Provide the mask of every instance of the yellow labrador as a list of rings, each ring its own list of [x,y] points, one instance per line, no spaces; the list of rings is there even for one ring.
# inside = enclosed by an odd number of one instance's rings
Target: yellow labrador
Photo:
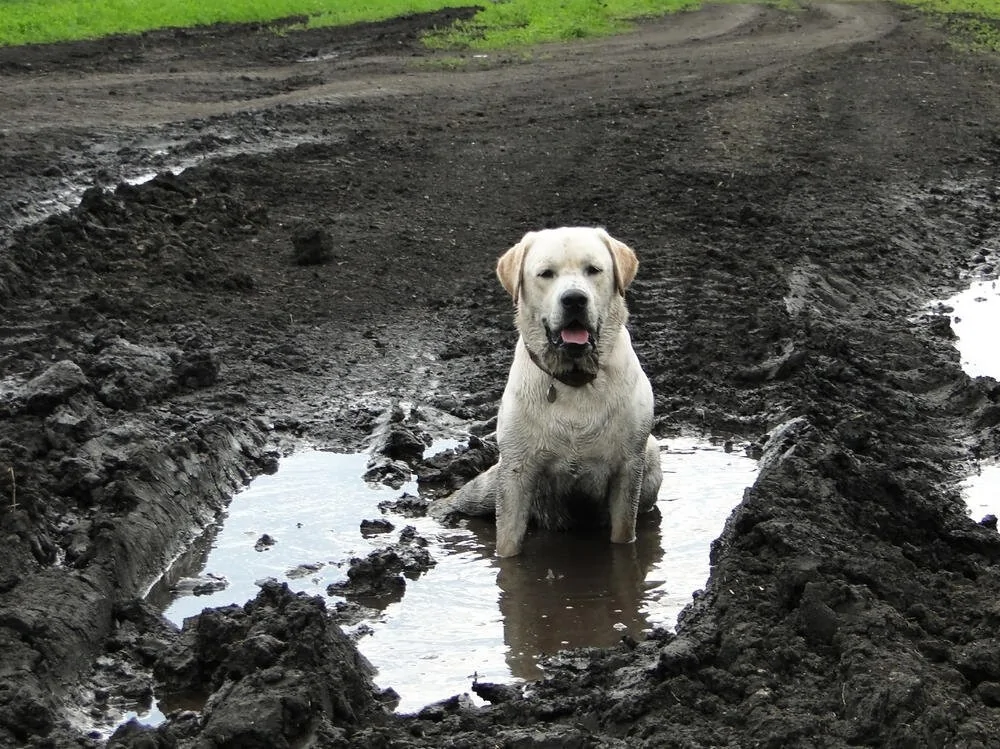
[[[637,513],[653,508],[662,478],[658,445],[650,434],[653,417],[653,390],[631,346],[624,293],[636,274],[638,262],[632,249],[599,228],[569,227],[528,233],[497,261],[498,279],[516,303],[516,324],[520,334],[498,416],[497,428],[500,462],[431,509],[434,515],[496,513],[497,555],[504,557],[518,555],[530,520],[545,528],[561,528],[587,521],[610,525],[612,543],[634,542]]]

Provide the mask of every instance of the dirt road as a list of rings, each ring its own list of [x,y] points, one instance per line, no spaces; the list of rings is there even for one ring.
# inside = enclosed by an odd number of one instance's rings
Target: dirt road
[[[947,316],[925,311],[925,303],[997,264],[1000,223],[1000,64],[995,57],[958,52],[921,17],[887,4],[829,3],[794,12],[728,5],[646,23],[629,36],[519,53],[459,58],[424,51],[417,35],[455,12],[308,33],[230,26],[89,43],[0,50],[0,737],[0,746],[100,746],[104,741],[74,728],[73,715],[110,716],[113,705],[171,691],[213,696],[201,713],[177,712],[156,729],[129,724],[109,744],[124,747],[417,747],[992,746],[1000,717],[1000,536],[966,516],[955,482],[980,458],[1000,454],[1000,384],[961,372]],[[479,686],[493,705],[476,709],[456,700],[405,718],[387,712],[362,660],[321,603],[267,587],[247,609],[210,611],[179,635],[137,598],[232,492],[302,440],[343,450],[362,447],[402,401],[418,406],[406,429],[433,435],[442,423],[488,424],[497,406],[514,336],[510,304],[491,273],[495,258],[530,228],[599,223],[637,250],[642,266],[630,293],[633,339],[656,392],[656,433],[694,432],[754,441],[764,448],[760,475],[713,548],[713,576],[673,632],[555,662],[530,694]]]

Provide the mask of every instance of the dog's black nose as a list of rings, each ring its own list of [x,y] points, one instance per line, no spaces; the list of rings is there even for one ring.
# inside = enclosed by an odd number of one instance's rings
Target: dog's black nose
[[[587,295],[579,290],[571,289],[564,292],[560,297],[560,301],[564,309],[569,310],[580,310],[587,306],[588,299]]]

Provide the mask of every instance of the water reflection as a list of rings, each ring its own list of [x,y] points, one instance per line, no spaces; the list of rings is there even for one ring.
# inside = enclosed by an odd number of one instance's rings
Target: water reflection
[[[186,581],[202,580],[201,576],[220,529],[220,525],[212,524],[200,535],[195,538],[188,547],[173,562],[160,578],[155,581],[146,594],[145,598],[153,607],[165,612],[180,595],[194,595],[194,589],[184,585]]]
[[[499,607],[503,623],[508,665],[513,676],[527,680],[540,678],[539,657],[566,648],[616,645],[626,633],[638,639],[651,626],[642,611],[647,575],[663,555],[659,528],[650,517],[637,532],[637,543],[626,545],[608,543],[607,530],[584,533],[538,533],[527,537],[522,555],[495,561],[498,567]]]

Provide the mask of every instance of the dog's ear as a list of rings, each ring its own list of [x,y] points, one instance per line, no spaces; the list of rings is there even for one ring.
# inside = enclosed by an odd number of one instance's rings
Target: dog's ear
[[[497,276],[502,286],[513,298],[515,305],[517,304],[521,283],[525,254],[535,236],[535,232],[529,232],[515,245],[508,250],[499,258],[496,269]]]
[[[623,297],[626,289],[635,278],[638,266],[638,260],[633,250],[622,242],[612,237],[603,229],[598,229],[602,239],[608,247],[612,255],[615,283],[617,292]]]

